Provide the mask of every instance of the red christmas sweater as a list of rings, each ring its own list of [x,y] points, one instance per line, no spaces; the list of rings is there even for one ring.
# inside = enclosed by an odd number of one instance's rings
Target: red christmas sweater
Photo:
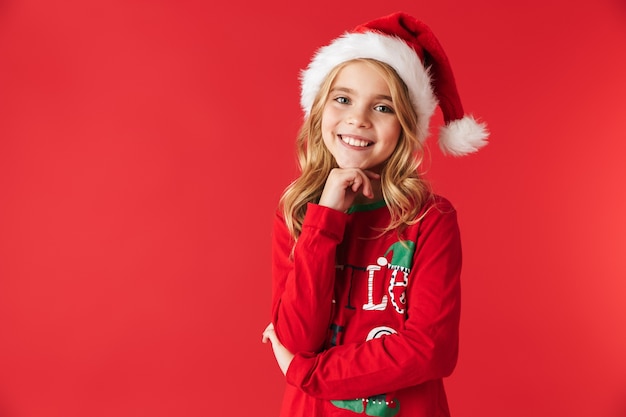
[[[423,219],[405,230],[400,238],[394,230],[380,236],[380,230],[389,224],[390,214],[384,202],[354,207],[348,214],[314,204],[308,204],[301,235],[291,256],[293,241],[289,234],[281,213],[277,213],[273,230],[273,264],[272,319],[279,339],[287,349],[296,354],[286,374],[287,385],[280,415],[284,417],[354,417],[361,415],[384,417],[439,417],[450,416],[442,379],[452,372],[457,361],[460,300],[461,247],[456,212],[450,203],[442,197],[435,196],[422,212]]]

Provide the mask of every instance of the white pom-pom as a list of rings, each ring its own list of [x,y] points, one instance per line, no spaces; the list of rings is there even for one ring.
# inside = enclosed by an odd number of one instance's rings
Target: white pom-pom
[[[444,154],[450,154],[456,156],[461,156],[478,151],[481,148],[486,145],[489,134],[485,123],[479,123],[470,115],[466,115],[461,119],[455,120],[442,127],[439,134],[439,146]]]

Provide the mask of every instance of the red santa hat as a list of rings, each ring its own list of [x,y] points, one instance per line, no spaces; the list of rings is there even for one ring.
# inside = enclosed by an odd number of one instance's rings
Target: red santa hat
[[[327,45],[319,49],[306,69],[301,73],[301,105],[307,118],[314,100],[324,80],[335,66],[349,60],[359,58],[370,58],[386,63],[393,68],[408,87],[410,97],[418,117],[417,136],[421,143],[427,138],[430,119],[438,104],[442,112],[445,124],[439,132],[439,145],[444,153],[459,156],[474,152],[486,145],[489,134],[484,123],[479,123],[471,116],[464,113],[450,64],[440,44],[428,26],[411,16],[400,12],[370,21],[358,26],[352,31],[344,34]]]

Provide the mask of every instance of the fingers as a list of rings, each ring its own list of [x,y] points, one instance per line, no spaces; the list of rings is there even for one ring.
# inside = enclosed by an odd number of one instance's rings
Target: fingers
[[[294,355],[283,346],[280,342],[276,334],[274,327],[272,323],[270,323],[263,332],[262,337],[263,343],[271,342],[272,350],[279,367],[283,374],[286,374],[289,366],[294,357]]]
[[[348,187],[350,190],[356,193],[359,189],[363,183],[364,181],[358,175],[350,181]]]
[[[264,343],[268,343],[268,340],[273,346],[277,340],[277,338],[274,331],[272,330],[270,331],[264,332],[263,335],[262,342]]]
[[[380,174],[368,170],[352,169],[346,169],[344,174],[346,177],[346,181],[348,181],[350,186],[361,186],[365,186],[371,183],[371,180],[376,180],[380,179]],[[355,187],[352,189],[356,192],[359,188]]]
[[[372,180],[379,180],[381,175],[373,172],[365,170],[361,172],[364,174],[365,181],[363,181],[363,185],[362,194],[369,198],[374,198],[374,192],[372,184]]]
[[[371,181],[380,179],[380,175],[371,171],[363,170],[356,168],[335,168],[330,172],[320,199],[319,204],[342,211],[347,210],[352,204],[358,193],[360,193],[369,198],[374,198],[374,190]]]
[[[367,170],[363,170],[362,172],[370,179],[375,180],[379,180],[381,177],[381,175],[375,172]]]
[[[273,344],[276,339],[277,341],[277,337],[272,323],[270,323],[263,332],[262,335],[262,343],[266,343],[269,341]]]
[[[269,331],[273,328],[273,324],[271,322],[264,330],[262,333],[262,341],[263,343],[267,343],[269,339]]]
[[[372,184],[372,180],[379,180],[381,175],[372,171],[356,169],[349,176],[349,183],[348,187],[352,192],[357,193],[361,188],[361,193],[365,196],[369,198],[374,198],[374,192]]]

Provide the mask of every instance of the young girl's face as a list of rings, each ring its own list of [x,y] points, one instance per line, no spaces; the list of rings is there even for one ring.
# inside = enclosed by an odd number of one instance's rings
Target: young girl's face
[[[363,62],[353,62],[341,69],[333,83],[322,116],[322,136],[325,145],[333,156],[340,168],[355,168],[379,170],[395,149],[401,133],[401,126],[396,114],[389,87],[383,76],[371,66]]]

